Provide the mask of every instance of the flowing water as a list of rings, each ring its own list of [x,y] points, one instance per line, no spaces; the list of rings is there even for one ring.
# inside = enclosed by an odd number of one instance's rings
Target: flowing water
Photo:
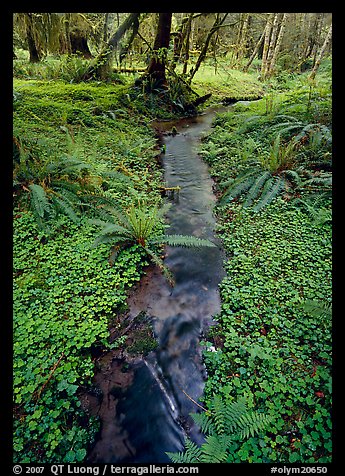
[[[103,399],[89,396],[89,401],[94,398],[94,413],[100,416],[102,427],[99,437],[88,455],[88,461],[95,463],[164,463],[170,461],[165,451],[182,451],[185,436],[188,435],[200,443],[202,439],[189,414],[198,411],[199,398],[202,394],[206,377],[201,355],[200,338],[220,309],[218,286],[224,275],[222,264],[224,257],[220,244],[214,234],[215,222],[212,211],[215,203],[211,180],[207,166],[197,154],[202,135],[209,130],[218,106],[197,117],[171,122],[161,122],[152,125],[161,133],[166,149],[162,157],[167,187],[181,186],[179,194],[175,194],[167,218],[169,224],[168,233],[193,235],[202,238],[207,238],[216,243],[216,247],[193,248],[167,247],[165,263],[173,272],[176,282],[174,287],[170,286],[159,270],[152,267],[128,299],[130,315],[134,317],[143,311],[150,317],[159,344],[157,350],[125,367],[122,361],[110,353],[102,360],[100,372],[95,375],[94,384],[102,391]],[[177,135],[165,134],[174,126],[178,129]]]

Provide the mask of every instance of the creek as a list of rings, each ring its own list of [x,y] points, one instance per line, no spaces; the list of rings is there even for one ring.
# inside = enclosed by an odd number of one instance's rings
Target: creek
[[[167,187],[181,186],[180,192],[170,199],[172,205],[167,214],[168,233],[192,235],[212,241],[218,246],[199,248],[166,247],[165,263],[175,275],[175,286],[171,287],[158,269],[152,265],[128,298],[129,314],[133,319],[144,311],[150,319],[158,344],[157,348],[144,357],[126,361],[115,352],[109,352],[99,360],[99,369],[94,376],[94,387],[100,391],[84,398],[84,404],[92,415],[98,415],[101,421],[101,430],[87,457],[89,463],[166,463],[171,462],[165,452],[183,451],[186,434],[198,443],[202,442],[202,436],[189,414],[198,411],[206,377],[206,372],[202,360],[200,340],[207,329],[212,323],[212,319],[220,310],[220,300],[218,286],[224,275],[222,264],[225,257],[214,231],[215,221],[213,214],[215,199],[212,188],[213,182],[209,174],[207,164],[197,155],[202,135],[209,130],[216,113],[229,107],[218,107],[209,108],[204,114],[176,121],[158,122],[153,124],[166,147],[162,159]],[[167,134],[175,126],[177,134]]]

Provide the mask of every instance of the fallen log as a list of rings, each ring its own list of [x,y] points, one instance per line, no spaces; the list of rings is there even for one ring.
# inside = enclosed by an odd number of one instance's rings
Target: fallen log
[[[212,93],[208,93],[207,95],[201,96],[197,98],[189,104],[192,105],[190,106],[196,107],[203,103],[208,99],[211,97]]]
[[[130,73],[145,72],[146,70],[146,68],[127,68],[121,67],[119,68],[114,68],[113,71],[115,73]]]

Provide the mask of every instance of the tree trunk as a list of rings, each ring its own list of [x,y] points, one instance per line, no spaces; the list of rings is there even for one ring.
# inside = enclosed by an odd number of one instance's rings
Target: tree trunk
[[[261,67],[261,78],[264,78],[265,76],[266,71],[267,67],[267,57],[269,48],[272,26],[273,14],[270,13],[268,17],[267,22],[265,29],[264,45],[263,50],[262,60]]]
[[[249,67],[257,55],[260,47],[262,44],[265,36],[266,28],[265,26],[265,28],[257,43],[256,44],[252,54],[249,59],[246,65],[243,70],[244,72],[248,71]]]
[[[241,13],[240,25],[237,39],[237,43],[236,52],[235,56],[237,60],[244,56],[246,51],[247,37],[248,24],[249,24],[250,17],[249,13]]]
[[[88,59],[92,58],[92,55],[90,51],[88,46],[87,39],[80,30],[76,29],[72,30],[69,35],[71,48],[71,53]]]
[[[174,40],[173,59],[171,65],[171,69],[175,69],[177,63],[180,58],[183,45],[186,31],[186,25],[188,21],[189,17],[190,16],[185,16],[184,18],[183,16],[181,23],[176,32],[174,32]]]
[[[331,24],[321,49],[314,66],[312,71],[310,75],[309,74],[309,79],[313,80],[315,78],[317,71],[324,56],[326,50],[331,40],[332,36],[332,24]]]
[[[273,74],[276,62],[277,57],[280,50],[281,45],[283,36],[285,31],[285,27],[287,18],[287,14],[285,13],[284,12],[280,27],[279,33],[277,38],[276,43],[272,57],[269,67],[268,75],[272,75]]]
[[[271,65],[276,44],[278,34],[279,22],[279,14],[275,12],[274,17],[273,24],[271,34],[267,56],[266,68],[264,74],[265,77],[270,75]]]
[[[184,76],[187,72],[189,56],[190,44],[190,37],[192,21],[193,17],[193,13],[191,13],[188,19],[185,30],[185,40],[184,55],[183,72]]]
[[[40,61],[41,57],[39,50],[36,45],[34,34],[34,29],[32,13],[27,13],[23,15],[25,15],[26,25],[26,32],[28,48],[29,49],[30,61],[32,63],[36,63]]]
[[[110,65],[113,53],[113,51],[117,48],[120,41],[123,36],[126,32],[139,17],[141,13],[130,13],[109,40],[106,45],[106,46],[96,58],[93,66],[89,69],[85,75],[85,79],[92,77],[96,77],[101,79],[105,79],[108,77],[110,70]]]
[[[139,28],[139,17],[137,17],[133,20],[132,27],[132,31],[131,35],[126,44],[126,45],[121,48],[120,55],[119,54],[120,66],[127,55],[130,48],[138,32]]]
[[[107,43],[109,34],[109,13],[105,13],[103,28],[103,42],[106,43]]]
[[[218,14],[213,26],[211,28],[205,41],[204,45],[202,49],[195,65],[191,70],[189,73],[188,83],[189,82],[190,84],[194,76],[198,70],[202,62],[205,58],[207,53],[210,41],[214,33],[218,30],[225,20],[228,14],[229,13],[225,13],[223,18],[221,20]]]
[[[158,26],[153,49],[151,58],[145,75],[157,81],[162,85],[166,84],[165,68],[166,56],[166,52],[169,46],[172,16],[172,13],[159,13],[159,17]]]

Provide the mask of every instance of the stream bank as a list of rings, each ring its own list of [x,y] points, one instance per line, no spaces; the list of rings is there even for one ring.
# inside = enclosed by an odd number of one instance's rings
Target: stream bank
[[[165,145],[165,152],[162,156],[166,185],[170,187],[180,187],[179,193],[169,198],[172,205],[166,217],[169,225],[169,233],[191,235],[213,241],[217,246],[213,248],[166,248],[165,263],[175,275],[175,287],[171,286],[157,268],[150,266],[145,275],[129,295],[127,320],[139,329],[138,316],[145,314],[152,327],[152,333],[159,345],[145,355],[132,356],[119,350],[111,351],[98,359],[98,368],[93,381],[93,391],[82,396],[83,407],[91,414],[100,418],[101,430],[87,457],[89,463],[160,463],[169,462],[166,452],[182,451],[186,434],[198,443],[202,442],[202,436],[189,414],[197,411],[206,376],[201,353],[200,338],[212,322],[212,317],[220,311],[220,301],[218,286],[224,275],[222,264],[225,257],[218,240],[214,234],[215,222],[212,211],[215,203],[213,184],[208,172],[208,165],[197,155],[202,134],[209,130],[216,112],[222,108],[214,107],[201,115],[176,121],[157,122],[152,124]],[[173,127],[176,133],[170,134]]]

